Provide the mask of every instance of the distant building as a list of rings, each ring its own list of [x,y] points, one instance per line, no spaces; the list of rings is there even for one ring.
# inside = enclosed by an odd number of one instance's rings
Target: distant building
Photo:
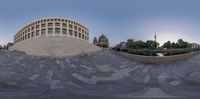
[[[200,45],[196,43],[191,43],[191,48],[200,48]]]
[[[109,45],[107,37],[104,35],[102,35],[99,37],[98,46],[103,47],[108,47]]]
[[[8,49],[14,45],[14,43],[8,43],[4,45],[0,45],[0,50],[3,49]]]
[[[98,42],[96,36],[93,41],[93,44],[96,45],[97,45]]]
[[[0,50],[4,48],[2,47],[4,46],[0,45]]]
[[[114,48],[119,51],[127,51],[127,49],[126,42],[121,42],[114,47]]]
[[[98,42],[96,36],[93,41],[93,44],[98,46],[101,47],[105,48],[109,47],[109,42],[106,36],[102,34],[99,38]]]
[[[6,49],[8,49],[14,45],[14,43],[9,43],[6,45]]]

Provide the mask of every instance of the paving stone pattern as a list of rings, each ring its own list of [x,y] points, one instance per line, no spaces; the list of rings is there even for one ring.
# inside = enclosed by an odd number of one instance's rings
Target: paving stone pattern
[[[82,98],[102,98],[107,99],[108,97],[113,99],[120,98],[160,98],[165,97],[169,98],[180,97],[200,97],[200,55],[197,55],[189,59],[181,61],[175,63],[161,64],[145,64],[129,60],[118,55],[111,51],[107,50],[103,50],[99,52],[90,55],[82,56],[70,56],[61,58],[45,57],[34,56],[28,55],[22,52],[16,51],[12,51],[0,50],[0,97],[19,98],[35,97],[36,98],[48,98],[48,97],[77,99]],[[153,90],[152,94],[149,94],[149,90]]]

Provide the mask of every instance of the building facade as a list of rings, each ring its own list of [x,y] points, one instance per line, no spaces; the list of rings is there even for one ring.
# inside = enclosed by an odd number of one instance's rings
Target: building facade
[[[30,23],[21,29],[14,37],[14,43],[18,43],[32,38],[44,37],[53,36],[61,36],[75,38],[86,41],[89,41],[89,29],[85,26],[79,22],[71,19],[65,18],[51,17],[53,18],[45,18],[37,20],[34,21]]]
[[[99,47],[93,45],[93,44],[89,43],[89,29],[84,25],[77,21],[68,18],[52,17],[48,17],[50,18],[45,18],[33,21],[21,29],[14,37],[14,45],[8,49],[11,50],[15,50],[22,51],[26,53],[31,55],[42,56],[47,56],[60,57],[67,56],[80,55],[84,53],[91,53],[101,50]]]
[[[200,45],[196,43],[191,43],[191,48],[194,48],[192,49],[196,48],[200,48]]]
[[[98,46],[101,47],[105,48],[109,47],[109,42],[106,36],[102,34],[99,38],[98,42],[96,36],[93,41],[93,44]]]

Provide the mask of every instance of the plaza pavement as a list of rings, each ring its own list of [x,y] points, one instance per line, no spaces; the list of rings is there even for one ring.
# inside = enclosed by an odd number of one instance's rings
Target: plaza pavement
[[[129,60],[118,55],[111,51],[107,50],[103,50],[99,52],[90,55],[70,56],[61,58],[45,57],[34,56],[28,55],[22,52],[2,50],[0,53],[0,98],[9,99],[15,98],[20,99],[35,98],[42,99],[53,99],[57,98],[70,99],[110,99],[142,98],[186,98],[191,97],[196,98],[200,97],[200,55],[197,55],[189,59],[181,61],[175,63],[161,64],[145,64]]]

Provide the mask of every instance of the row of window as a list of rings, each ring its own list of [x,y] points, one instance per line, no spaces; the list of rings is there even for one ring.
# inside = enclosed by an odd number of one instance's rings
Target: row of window
[[[31,26],[33,27],[29,28],[24,31],[20,33],[21,32],[17,33],[16,38],[17,38],[27,33],[27,32],[34,31],[35,27],[37,31],[40,27],[40,25],[35,25],[37,26]],[[86,33],[84,34],[88,36],[89,34],[86,30],[79,28],[76,26],[74,26],[74,31],[75,30],[76,30],[80,32],[84,33]],[[43,23],[42,25],[41,23],[41,28],[45,28],[47,24],[49,26],[47,27],[52,27],[53,25],[53,23]],[[63,27],[67,27],[67,24],[66,23],[62,23],[62,26]],[[70,28],[68,29],[72,29],[73,27],[72,23],[71,25],[70,23],[68,27]],[[61,23],[55,23],[55,26],[60,26],[61,24]]]
[[[40,30],[36,30],[36,32],[32,32],[27,34],[28,35],[24,35],[20,37],[17,39],[15,39],[15,43],[25,40],[31,38],[36,37],[42,35],[40,36],[46,36],[46,29],[42,29],[41,31],[41,35],[40,33]],[[75,30],[73,34],[73,30],[69,30],[68,33],[69,36],[73,36],[81,39],[88,40],[89,40],[89,37],[83,34],[79,33],[76,31]],[[53,28],[48,28],[47,34],[49,35],[53,34]],[[60,35],[61,33],[60,28],[55,28],[55,34],[56,34]],[[62,31],[62,35],[67,35],[67,29],[64,29],[63,27]]]
[[[51,18],[53,19],[45,19],[37,21],[34,22],[30,24],[25,27],[24,28],[24,29],[30,27],[34,26],[35,25],[42,24],[48,22],[56,22],[57,23],[61,22],[65,23],[63,22],[67,23],[72,24],[85,29],[87,30],[88,29],[84,26],[76,22],[71,20],[63,19]]]

